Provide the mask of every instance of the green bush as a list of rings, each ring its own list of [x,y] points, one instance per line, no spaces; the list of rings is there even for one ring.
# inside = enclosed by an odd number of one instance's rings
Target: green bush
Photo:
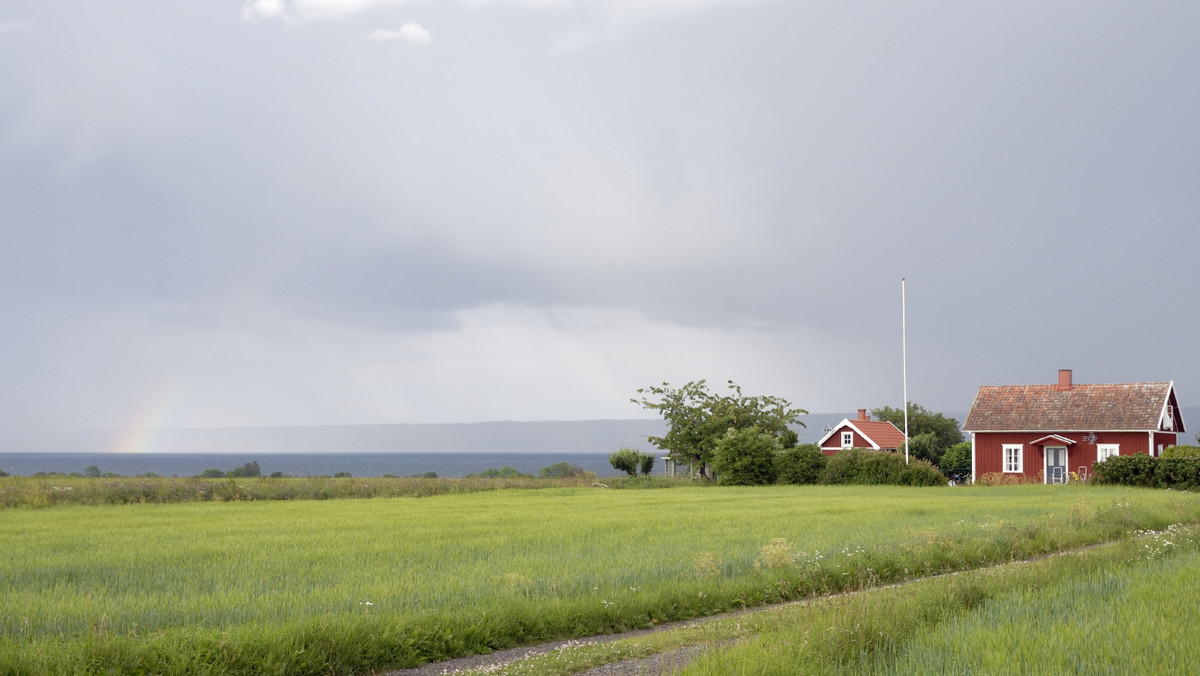
[[[1132,486],[1149,487],[1156,487],[1156,459],[1146,454],[1136,454],[1123,456],[1112,456],[1093,465],[1095,481],[1102,484],[1116,484]]]
[[[971,476],[972,467],[971,456],[971,443],[967,441],[956,444],[946,451],[938,465],[944,475],[954,480],[961,481]]]
[[[559,462],[547,467],[542,468],[537,475],[541,478],[557,478],[584,477],[588,473],[577,465]]]
[[[624,447],[609,455],[609,461],[613,468],[626,473],[632,477],[637,475],[640,468],[643,475],[649,475],[653,470],[655,458],[652,454],[644,453],[631,448]]]
[[[900,476],[905,467],[904,457],[896,453],[886,452],[866,452],[857,466],[857,473],[848,483],[868,485],[896,485],[900,483]]]
[[[720,485],[761,485],[774,483],[776,476],[775,459],[780,450],[776,437],[753,426],[746,428],[730,428],[718,442],[713,454],[713,469]]]
[[[1182,490],[1194,490],[1200,488],[1200,457],[1166,457],[1165,452],[1163,457],[1159,458],[1156,463],[1155,480],[1156,486],[1164,488],[1172,488]]]
[[[776,482],[784,484],[812,484],[817,482],[828,460],[816,444],[806,444],[783,449],[775,458],[776,472]]]
[[[875,451],[863,449],[846,449],[830,457],[821,476],[821,483],[833,484],[883,485],[934,486],[947,484],[945,476],[928,461],[917,458],[910,458],[910,462],[906,464],[903,455],[887,451]]]
[[[256,477],[261,476],[261,469],[256,461],[252,461],[231,470],[227,474],[227,476],[237,478]]]
[[[649,475],[653,472],[656,462],[655,455],[648,453],[642,455],[640,463],[640,471],[643,476]]]
[[[899,485],[914,486],[940,486],[947,485],[947,479],[943,472],[927,461],[919,459],[912,459],[910,463],[902,470],[899,476]]]
[[[499,469],[489,468],[480,473],[468,474],[466,478],[532,478],[533,475],[522,473],[510,466],[503,466]]]
[[[1161,455],[1161,459],[1178,458],[1200,458],[1200,446],[1186,445],[1173,445],[1166,448]]]

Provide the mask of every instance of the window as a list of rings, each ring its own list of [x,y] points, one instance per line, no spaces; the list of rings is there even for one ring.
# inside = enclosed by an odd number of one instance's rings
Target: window
[[[1003,472],[1008,473],[1021,473],[1023,470],[1023,446],[1019,444],[1003,444]]]
[[[853,445],[853,433],[849,431],[846,431],[841,433],[841,444],[842,448],[851,448]]]
[[[1102,461],[1110,457],[1119,455],[1119,444],[1097,444],[1097,461]]]

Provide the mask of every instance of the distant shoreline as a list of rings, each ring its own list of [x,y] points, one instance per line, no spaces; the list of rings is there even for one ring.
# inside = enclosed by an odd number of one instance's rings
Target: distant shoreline
[[[541,469],[560,462],[576,465],[600,478],[619,475],[608,462],[608,452],[537,451],[517,452],[494,451],[476,452],[437,452],[398,451],[360,453],[272,452],[206,453],[78,453],[66,452],[0,453],[0,469],[14,476],[29,477],[41,472],[62,474],[83,473],[90,465],[102,472],[131,478],[149,474],[165,477],[194,477],[209,469],[231,470],[248,462],[258,462],[264,477],[278,471],[287,476],[332,476],[339,473],[348,473],[353,477],[409,476],[434,472],[440,478],[460,478],[492,468],[512,467],[522,473],[536,476]]]

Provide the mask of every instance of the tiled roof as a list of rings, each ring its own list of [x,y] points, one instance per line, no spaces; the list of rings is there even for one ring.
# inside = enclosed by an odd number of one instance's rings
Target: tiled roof
[[[894,449],[902,448],[905,440],[904,433],[891,423],[886,421],[851,420],[847,418],[834,427],[819,440],[818,444],[822,446],[839,431],[853,426],[859,433],[875,443],[881,448]]]
[[[905,440],[904,434],[890,422],[884,421],[851,421],[854,426],[867,437],[873,441],[882,448],[902,448]]]
[[[1006,386],[981,386],[963,426],[964,431],[1145,431],[1158,430],[1161,416],[1172,386],[1169,382],[1116,384],[1076,384],[1065,390],[1054,385]]]

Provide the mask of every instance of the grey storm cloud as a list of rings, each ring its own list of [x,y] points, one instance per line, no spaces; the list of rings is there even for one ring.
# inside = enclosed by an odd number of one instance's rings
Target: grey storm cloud
[[[658,382],[729,378],[818,412],[897,404],[900,393],[900,278],[908,278],[909,396],[935,410],[965,410],[978,385],[1047,381],[1058,368],[1074,368],[1079,381],[1174,380],[1186,405],[1199,364],[1189,341],[1198,291],[1185,275],[1197,235],[1200,52],[1192,34],[1200,9],[1178,4],[1126,6],[1064,1],[992,4],[863,2],[482,0],[436,3],[371,0],[253,0],[242,3],[42,3],[19,0],[0,9],[0,302],[4,309],[0,427],[435,422],[641,417],[628,400],[635,388]]]

